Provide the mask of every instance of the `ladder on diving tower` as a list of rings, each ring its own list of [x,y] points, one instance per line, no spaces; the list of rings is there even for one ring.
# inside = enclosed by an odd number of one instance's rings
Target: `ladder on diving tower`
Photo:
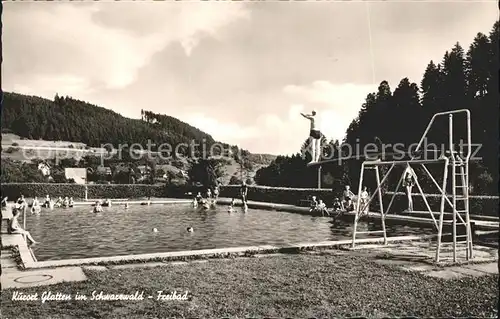
[[[467,261],[473,258],[472,232],[471,227],[469,209],[469,162],[471,151],[471,142],[470,113],[467,109],[447,112],[437,113],[433,118],[439,114],[448,116],[449,139],[448,143],[449,151],[449,158],[448,165],[451,169],[451,204],[448,198],[446,192],[447,187],[448,167],[445,166],[443,195],[441,199],[441,212],[438,233],[436,255],[435,259],[438,263],[442,257],[440,252],[452,252],[452,262],[457,262],[458,252],[460,251],[465,253],[465,260]],[[467,153],[465,157],[461,152],[455,151],[453,136],[453,113],[458,113],[460,112],[466,113],[467,119]],[[443,231],[444,201],[447,201],[452,210],[452,222],[451,220],[452,241],[444,243],[442,241]],[[465,231],[457,235],[457,226],[462,226]],[[444,248],[443,244],[448,247]]]
[[[473,259],[472,233],[469,210],[469,187],[468,162],[461,157],[457,152],[452,151],[449,165],[451,169],[451,199],[452,218],[451,222],[452,242],[442,242],[442,236],[443,218],[440,218],[438,240],[436,254],[436,261],[440,261],[442,252],[452,252],[452,261],[456,263],[459,252],[467,260]],[[465,230],[459,234],[457,226]],[[452,247],[442,247],[450,245]]]

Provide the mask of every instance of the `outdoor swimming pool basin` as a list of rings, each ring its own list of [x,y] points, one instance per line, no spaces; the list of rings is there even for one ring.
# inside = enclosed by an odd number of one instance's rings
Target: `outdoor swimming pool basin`
[[[317,217],[281,211],[250,209],[245,214],[240,208],[229,214],[226,206],[218,206],[215,210],[201,211],[184,204],[143,206],[132,205],[126,210],[123,206],[105,207],[103,213],[95,214],[89,205],[66,209],[42,210],[41,215],[28,215],[26,226],[36,240],[41,242],[33,247],[33,251],[38,261],[129,255],[152,253],[262,245],[272,245],[281,246],[303,242],[316,242],[334,240],[345,240],[351,238],[352,222],[337,221],[335,224],[330,217]],[[433,230],[396,225],[387,225],[387,236],[417,235],[431,234]],[[380,229],[377,225],[361,223],[358,231]],[[380,237],[380,234],[369,235],[361,233],[358,238]],[[193,227],[194,232],[188,232],[186,227]]]

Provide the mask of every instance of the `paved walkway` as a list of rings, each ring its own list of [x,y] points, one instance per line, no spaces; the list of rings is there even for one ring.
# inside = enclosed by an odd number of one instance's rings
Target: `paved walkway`
[[[26,288],[30,287],[51,285],[63,282],[71,281],[73,282],[86,280],[87,278],[81,267],[67,267],[30,271],[23,271],[19,269],[15,257],[10,249],[2,249],[1,254],[1,266],[2,270],[1,279],[1,286],[2,290],[12,288]]]

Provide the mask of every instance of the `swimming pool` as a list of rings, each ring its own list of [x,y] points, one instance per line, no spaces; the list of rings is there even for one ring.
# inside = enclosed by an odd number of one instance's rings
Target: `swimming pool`
[[[28,215],[26,227],[40,244],[33,246],[34,253],[39,261],[112,256],[232,247],[262,245],[272,245],[281,246],[303,242],[351,239],[352,222],[341,222],[333,223],[331,218],[310,216],[293,213],[268,210],[249,209],[247,214],[240,210],[228,214],[227,206],[219,206],[216,210],[202,211],[196,210],[187,205],[177,204],[144,206],[132,205],[127,211],[122,207],[104,207],[104,213],[94,214],[89,206],[66,209],[42,210],[41,215]],[[432,234],[432,230],[388,225],[388,236]],[[361,223],[359,230],[380,229],[377,225]],[[379,236],[381,234],[370,235],[362,234],[359,238]],[[185,231],[190,225],[195,230],[191,233]],[[158,231],[152,232],[155,227]]]

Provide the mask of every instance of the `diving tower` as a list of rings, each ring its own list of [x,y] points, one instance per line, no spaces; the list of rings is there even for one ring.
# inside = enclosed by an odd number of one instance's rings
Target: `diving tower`
[[[380,158],[380,154],[372,154],[379,159],[364,160],[361,166],[355,212],[354,223],[352,235],[352,248],[356,246],[357,235],[365,233],[375,233],[382,234],[385,244],[387,244],[387,234],[385,220],[404,181],[406,173],[402,174],[386,208],[384,210],[382,187],[388,184],[388,177],[396,171],[395,167],[403,167],[405,172],[411,172],[414,181],[413,185],[418,189],[418,193],[410,193],[409,200],[413,197],[420,195],[432,219],[437,236],[435,262],[443,261],[443,252],[452,250],[451,260],[456,263],[460,256],[467,261],[473,259],[473,249],[471,225],[469,211],[469,163],[471,159],[471,122],[470,111],[466,109],[449,111],[437,113],[433,115],[413,154],[409,154],[408,158],[401,160],[388,160]],[[448,117],[448,140],[446,144],[446,152],[437,158],[430,159],[420,158],[417,155],[423,151],[422,146],[437,118]],[[437,212],[433,212],[415,170],[418,166],[430,180],[440,196],[440,206]],[[461,113],[466,115],[465,123],[459,120],[460,125],[466,125],[466,133],[465,154],[461,150],[457,151],[455,147],[454,134],[454,115]],[[369,231],[357,231],[359,220],[368,214],[380,215],[381,230]],[[365,203],[361,202],[361,196],[365,174],[369,170],[375,171],[375,180],[377,187]],[[441,186],[428,169],[429,164],[440,165],[442,174],[442,181]],[[318,180],[321,173],[321,166],[326,163],[343,160],[341,159],[329,159],[311,163],[307,166],[318,166]],[[443,229],[445,225],[447,230],[451,228],[452,242],[443,241],[444,236]],[[368,212],[368,208],[377,198],[379,212]],[[389,168],[382,177],[381,175],[382,167]],[[456,230],[460,228],[465,228],[465,232],[459,234]],[[451,221],[443,218],[451,212]],[[451,186],[451,192],[446,190]],[[435,213],[440,217],[435,218]]]

